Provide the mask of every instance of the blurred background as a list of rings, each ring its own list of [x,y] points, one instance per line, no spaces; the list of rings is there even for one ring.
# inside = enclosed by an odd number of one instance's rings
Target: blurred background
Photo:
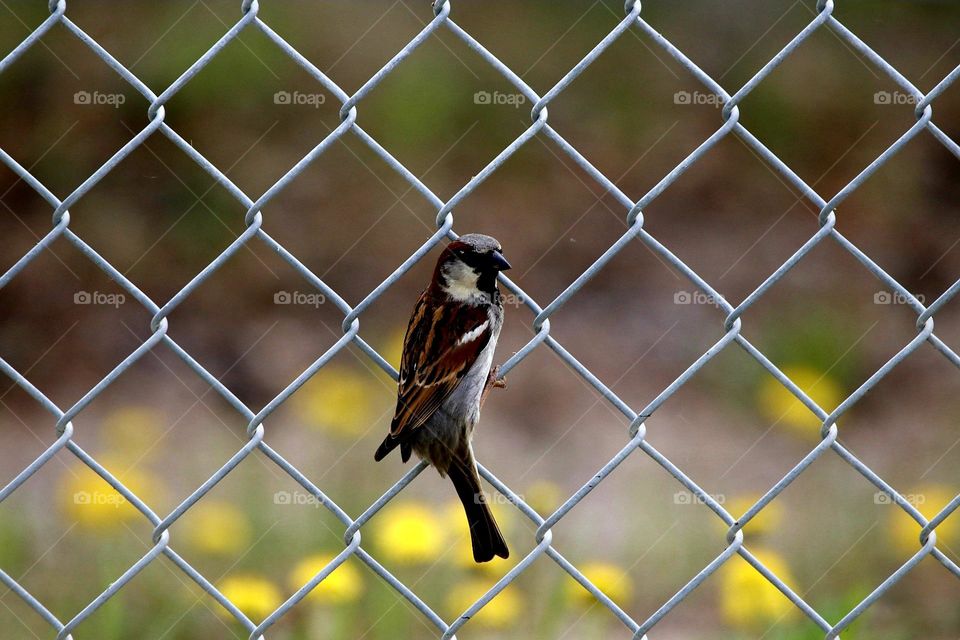
[[[152,136],[71,209],[71,229],[161,305],[242,233],[245,209],[161,134]],[[830,31],[821,28],[741,103],[741,122],[826,199],[837,192],[915,122],[909,97]],[[341,336],[342,314],[261,243],[253,240],[173,312],[169,334],[253,410],[260,409]],[[828,452],[744,529],[748,548],[833,623],[918,550],[919,528],[838,457]],[[166,104],[166,122],[255,199],[338,125],[339,103],[257,31],[248,28]],[[163,345],[138,361],[74,420],[76,441],[164,516],[243,446],[246,422]],[[914,313],[828,238],[744,315],[743,334],[830,411],[916,335]],[[436,211],[357,138],[346,134],[264,209],[264,229],[354,305],[431,235]],[[555,546],[635,619],[644,620],[725,548],[725,526],[650,458],[636,452],[553,529]],[[738,516],[816,445],[820,424],[735,344],[716,357],[647,421],[648,441]],[[550,124],[633,199],[639,198],[722,124],[718,104],[654,43],[633,30],[623,36],[550,105]],[[528,126],[530,108],[491,67],[442,28],[360,103],[358,123],[445,200]],[[551,334],[637,411],[643,407],[723,334],[723,312],[638,241],[627,247],[551,319]],[[267,459],[255,452],[171,528],[172,546],[258,622],[342,549],[343,526]],[[734,136],[728,136],[645,210],[646,229],[736,305],[817,230],[816,209]],[[69,620],[150,547],[151,525],[94,473],[63,451],[0,506],[0,566],[63,620]],[[0,146],[62,199],[148,123],[146,101],[60,25],[0,76]],[[150,315],[62,238],[0,292],[0,355],[61,407],[71,405],[148,337]],[[514,266],[511,277],[544,307],[626,231],[626,212],[551,142],[538,135],[455,210],[455,231],[496,235]],[[480,461],[543,514],[552,512],[628,441],[627,421],[543,345],[522,362],[488,401],[475,446]],[[355,518],[406,471],[397,456],[375,465],[371,457],[392,417],[396,385],[357,348],[343,351],[266,421],[267,441]],[[960,276],[960,185],[957,160],[924,131],[839,207],[837,229],[929,304]],[[931,517],[959,491],[958,371],[925,344],[864,397],[840,422],[840,441]],[[534,547],[534,526],[507,503],[495,505],[512,550],[511,559],[475,567],[452,488],[429,469],[364,528],[364,546],[447,620],[453,619]],[[456,1],[450,16],[543,95],[623,18],[622,1],[523,3]],[[70,1],[67,15],[159,94],[239,19],[239,1],[209,0],[133,3]],[[376,3],[262,2],[260,17],[351,94],[412,38],[433,15],[428,2]],[[742,85],[814,17],[814,1],[644,3],[644,18],[731,92]],[[73,632],[77,639],[247,637],[247,633],[173,565],[161,557]],[[661,622],[651,638],[818,639],[823,633],[736,556]],[[545,556],[460,632],[466,638],[630,638],[623,624]],[[435,629],[363,564],[352,558],[271,630],[270,638],[430,638]],[[834,15],[925,92],[960,63],[960,8],[952,2],[840,1]],[[960,583],[929,557],[854,623],[844,638],[956,638],[960,633]],[[7,483],[55,439],[54,420],[10,380],[0,387],[0,478]],[[51,208],[6,166],[0,168],[0,272],[9,268],[50,229]],[[361,315],[361,336],[396,365],[409,310],[433,270],[434,251]],[[16,594],[1,590],[0,627],[7,638],[51,638],[51,629]],[[9,52],[49,14],[38,0],[0,7],[0,51]],[[533,337],[530,311],[511,304],[496,361],[504,361]],[[934,120],[951,138],[960,139],[960,86],[935,101]],[[937,336],[960,347],[960,305],[955,300],[936,315]],[[938,527],[938,548],[960,561],[960,514]]]

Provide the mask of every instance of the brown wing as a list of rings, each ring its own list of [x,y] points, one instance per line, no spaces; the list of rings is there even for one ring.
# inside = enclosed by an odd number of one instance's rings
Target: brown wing
[[[397,406],[389,434],[394,437],[411,432],[425,423],[457,387],[490,340],[491,330],[489,317],[485,308],[466,305],[454,305],[441,303],[425,292],[418,301],[405,336],[399,382]]]

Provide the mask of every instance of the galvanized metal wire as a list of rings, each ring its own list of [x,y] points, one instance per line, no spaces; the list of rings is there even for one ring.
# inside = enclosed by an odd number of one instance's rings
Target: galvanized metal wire
[[[928,133],[960,160],[960,146],[933,121],[933,103],[960,75],[959,66],[925,94],[833,16],[833,0],[817,1],[815,17],[744,85],[730,93],[644,19],[640,1],[626,2],[624,19],[551,88],[540,94],[454,21],[451,0],[436,3],[428,24],[385,65],[350,95],[260,18],[258,0],[243,0],[238,22],[163,91],[155,92],[68,17],[66,0],[49,2],[50,16],[0,62],[1,74],[54,27],[66,29],[148,101],[148,123],[65,198],[55,194],[2,148],[0,159],[48,203],[53,211],[51,230],[0,278],[0,288],[10,282],[53,242],[65,238],[151,314],[150,336],[72,406],[60,407],[1,357],[0,369],[55,418],[55,441],[0,491],[2,502],[62,450],[69,451],[123,495],[153,525],[152,548],[80,611],[63,621],[1,568],[0,580],[38,613],[62,640],[151,563],[163,555],[219,603],[257,640],[337,567],[355,555],[434,624],[440,637],[451,638],[482,608],[542,556],[551,559],[591,593],[638,638],[643,638],[679,603],[735,554],[747,561],[829,637],[834,638],[927,556],[933,557],[948,571],[960,579],[960,568],[937,547],[936,527],[960,506],[960,494],[929,521],[903,495],[837,441],[840,418],[876,384],[926,341],[958,368],[960,357],[934,334],[934,315],[960,291],[960,279],[927,307],[836,228],[837,207],[913,138]],[[552,514],[540,514],[481,464],[481,474],[536,526],[533,549],[481,598],[454,620],[445,620],[362,546],[363,527],[423,471],[425,462],[414,467],[357,518],[351,517],[317,485],[266,442],[266,422],[273,412],[340,351],[354,343],[378,366],[396,378],[397,372],[359,334],[362,313],[413,266],[443,240],[456,238],[454,208],[535,135],[550,141],[621,204],[629,229],[555,299],[542,307],[505,276],[501,281],[534,315],[532,339],[500,368],[505,375],[543,344],[632,422],[624,447]],[[245,231],[169,300],[160,303],[151,299],[72,230],[70,209],[139,145],[154,135],[164,135],[246,208]],[[747,549],[742,529],[822,455],[837,455],[922,526],[915,554],[840,619],[830,622]],[[247,243],[264,242],[344,314],[341,338],[259,411],[248,407],[169,335],[169,315]],[[825,28],[832,31],[914,100],[916,122],[844,187],[830,197],[819,194],[740,123],[740,103],[811,35]],[[820,242],[834,242],[855,257],[890,292],[901,297],[916,314],[917,335],[834,409],[821,407],[742,334],[743,314]],[[344,550],[264,620],[252,621],[174,549],[169,528],[254,451],[264,454],[344,524]],[[822,422],[821,441],[743,514],[732,514],[647,440],[646,420],[716,355],[733,345],[742,348]],[[247,443],[169,514],[160,515],[75,442],[73,419],[136,362],[153,349],[169,349],[248,421]],[[446,28],[480,56],[533,104],[530,126],[449,199],[439,197],[356,122],[364,98],[434,32]],[[273,198],[340,137],[355,135],[436,208],[436,231],[367,296],[353,306],[265,231],[266,209]],[[259,197],[249,196],[165,122],[166,104],[244,30],[258,30],[340,102],[341,123]],[[552,544],[552,528],[631,455],[648,455],[729,526],[722,552],[652,614],[638,621],[597,587]],[[548,106],[608,47],[632,29],[668,54],[723,105],[718,129],[638,200],[627,195],[549,124]],[[550,318],[632,241],[641,241],[723,310],[720,339],[649,403],[636,412],[551,336]],[[735,306],[645,229],[643,210],[726,136],[735,135],[821,211],[818,226],[796,252]]]

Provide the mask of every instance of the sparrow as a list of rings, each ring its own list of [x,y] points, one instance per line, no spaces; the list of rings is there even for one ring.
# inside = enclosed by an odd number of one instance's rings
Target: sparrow
[[[508,558],[509,551],[483,494],[472,448],[472,436],[480,415],[481,406],[491,388],[505,386],[492,365],[495,348],[503,323],[503,305],[497,283],[497,274],[512,267],[503,255],[500,243],[492,237],[479,234],[467,234],[450,243],[439,256],[430,285],[422,293],[414,309],[404,338],[396,409],[389,432],[373,457],[378,462],[399,445],[403,462],[407,462],[413,452],[436,468],[441,476],[450,478],[462,503],[469,526],[474,558],[477,563],[489,561],[495,556]]]

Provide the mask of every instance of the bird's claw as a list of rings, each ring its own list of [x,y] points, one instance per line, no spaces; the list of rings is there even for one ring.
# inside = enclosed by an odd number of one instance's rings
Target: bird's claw
[[[499,365],[495,365],[491,370],[488,377],[489,385],[495,388],[506,388],[507,386],[506,380],[503,378],[499,378]]]

